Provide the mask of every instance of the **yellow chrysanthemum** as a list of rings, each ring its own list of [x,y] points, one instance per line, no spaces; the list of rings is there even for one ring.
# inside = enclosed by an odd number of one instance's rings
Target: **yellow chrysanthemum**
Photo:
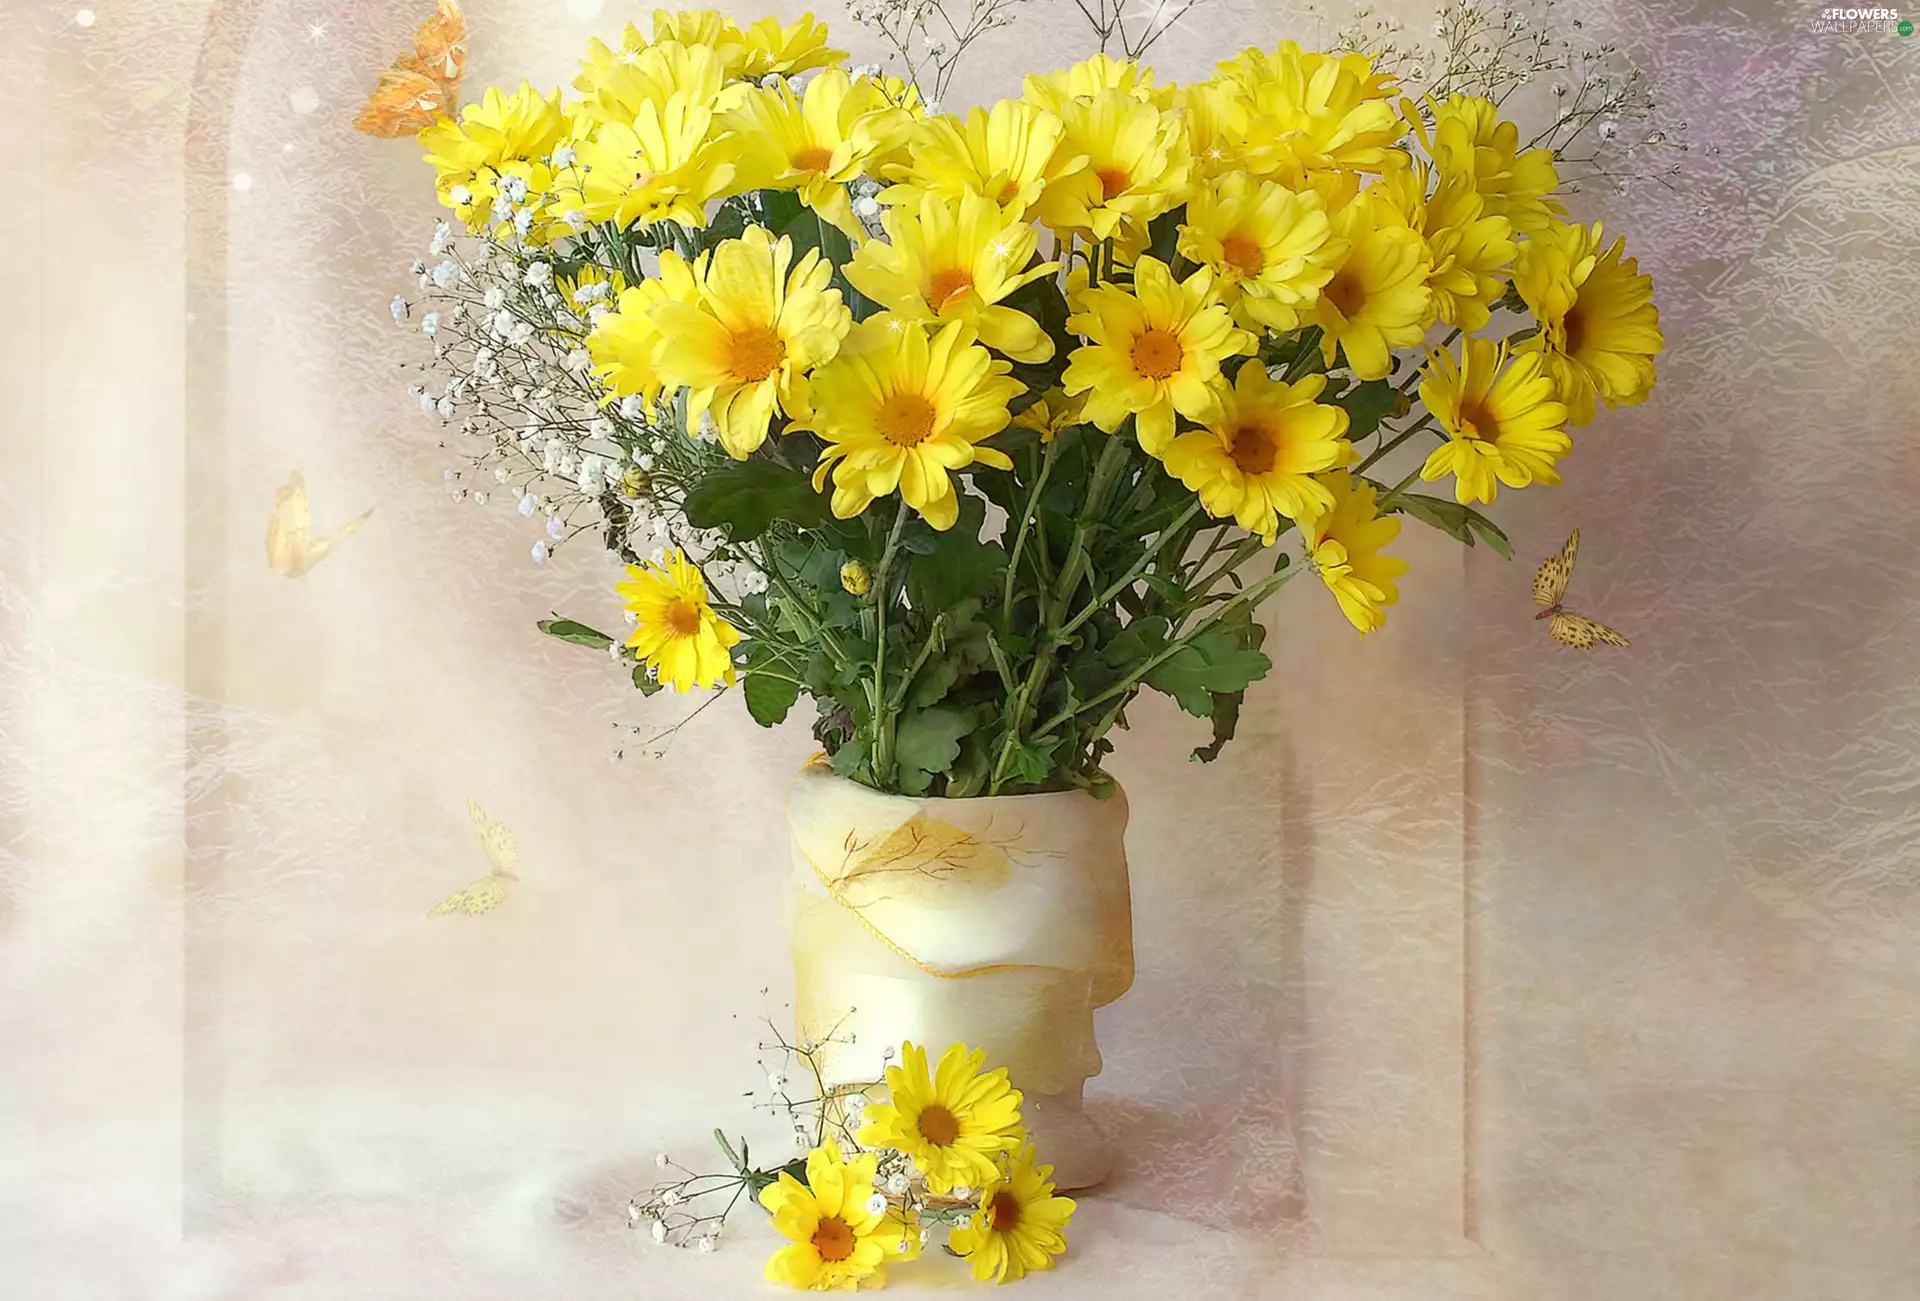
[[[694,102],[686,92],[676,92],[662,105],[647,100],[637,104],[633,121],[602,121],[574,145],[576,163],[558,183],[554,214],[566,220],[574,212],[591,223],[612,222],[620,227],[671,220],[695,228],[706,225],[706,202],[726,192],[734,174],[735,141],[716,131],[712,108]]]
[[[719,111],[737,103],[747,94],[747,86],[727,83],[724,58],[714,47],[670,41],[623,52],[604,68],[589,63],[575,84],[587,92],[578,112],[582,124],[609,122],[634,123],[645,103],[662,110],[677,93],[691,104]]]
[[[1132,289],[1103,284],[1076,294],[1068,329],[1091,341],[1073,353],[1061,382],[1068,395],[1087,394],[1085,415],[1107,433],[1115,432],[1130,413],[1134,415],[1140,445],[1151,454],[1160,455],[1175,436],[1176,412],[1198,420],[1211,408],[1223,359],[1252,352],[1258,344],[1253,335],[1234,326],[1229,311],[1213,298],[1212,273],[1203,267],[1177,283],[1166,265],[1149,256],[1137,262]]]
[[[1399,595],[1395,580],[1409,568],[1403,560],[1381,554],[1379,550],[1399,535],[1400,521],[1377,513],[1374,485],[1365,480],[1355,480],[1344,468],[1321,476],[1320,482],[1332,493],[1333,506],[1300,522],[1307,562],[1316,570],[1335,597],[1343,613],[1363,635],[1385,625],[1385,608],[1396,603]]]
[[[659,681],[680,691],[734,684],[735,670],[730,649],[740,641],[740,633],[713,611],[701,571],[677,549],[667,552],[663,564],[626,567],[630,581],[616,585],[616,590],[638,622],[626,642],[655,671]]]
[[[1451,439],[1429,456],[1420,473],[1425,482],[1454,474],[1456,497],[1461,504],[1495,501],[1499,482],[1516,489],[1537,482],[1552,485],[1561,481],[1554,464],[1572,448],[1564,429],[1568,408],[1555,397],[1555,387],[1536,352],[1510,356],[1507,343],[1470,337],[1463,340],[1459,359],[1440,351],[1430,357],[1420,388],[1422,402]]]
[[[1184,200],[1191,164],[1183,119],[1178,112],[1168,112],[1117,88],[1067,102],[1060,117],[1066,128],[1061,150],[1086,160],[1081,167],[1048,184],[1036,208],[1036,216],[1054,231],[1071,232],[1096,241],[1112,238],[1125,225],[1139,235],[1150,220]]]
[[[1654,357],[1665,348],[1650,277],[1639,273],[1637,259],[1625,256],[1623,239],[1603,248],[1601,223],[1589,227],[1555,223],[1523,243],[1516,258],[1514,286],[1540,325],[1540,332],[1520,346],[1523,351],[1539,351],[1575,426],[1591,422],[1599,400],[1610,408],[1645,401],[1655,385]]]
[[[865,1285],[879,1285],[884,1276],[883,1266],[889,1254],[899,1255],[898,1234],[889,1229],[887,1216],[873,1206],[878,1155],[866,1152],[849,1161],[831,1139],[807,1155],[805,1184],[783,1170],[777,1182],[762,1188],[758,1199],[772,1215],[775,1230],[792,1241],[769,1258],[765,1272],[767,1280],[813,1291],[854,1291]]]
[[[1520,151],[1517,125],[1499,118],[1498,108],[1485,98],[1455,94],[1435,108],[1430,147],[1435,165],[1444,176],[1462,176],[1484,198],[1488,215],[1505,216],[1516,230],[1526,233],[1542,230],[1566,208],[1550,196],[1559,184],[1551,150],[1543,147]]]
[[[958,516],[958,489],[948,473],[976,463],[1009,470],[1013,464],[1004,454],[981,443],[1008,426],[1008,402],[1024,390],[1020,382],[1007,376],[1012,366],[973,342],[972,332],[960,322],[950,322],[930,337],[925,326],[882,313],[859,326],[839,357],[816,372],[809,387],[809,426],[828,443],[813,480],[819,489],[831,470],[834,486],[832,510],[839,519],[857,515],[875,499],[898,490],[904,502],[940,531],[952,527]]]
[[[1245,98],[1246,138],[1241,150],[1248,169],[1259,174],[1296,184],[1304,173],[1325,170],[1380,173],[1400,165],[1407,156],[1394,147],[1404,130],[1390,103],[1391,79],[1376,72],[1367,56],[1357,53],[1332,54],[1304,51],[1295,41],[1284,41],[1272,55],[1251,47],[1237,59],[1220,65],[1220,73],[1238,84]]]
[[[1039,200],[1049,181],[1079,166],[1083,159],[1061,146],[1066,127],[1058,116],[1019,101],[1001,100],[989,110],[971,108],[964,122],[950,114],[920,120],[907,140],[908,164],[889,173],[894,183],[879,196],[883,203],[917,208],[929,194],[954,203],[967,192],[981,193],[1015,214],[1023,214]]]
[[[901,1065],[887,1067],[886,1076],[890,1099],[887,1104],[869,1104],[859,1143],[898,1150],[912,1159],[925,1176],[930,1193],[948,1194],[956,1185],[981,1188],[998,1176],[997,1154],[1019,1150],[1025,1139],[1019,1108],[1023,1096],[1009,1084],[1005,1067],[982,1073],[986,1051],[955,1044],[945,1050],[930,1075],[925,1049],[910,1042],[903,1045]]]
[[[864,238],[864,230],[854,213],[846,183],[863,176],[871,156],[888,148],[912,126],[911,116],[894,106],[878,83],[866,78],[853,79],[844,69],[831,68],[817,74],[798,96],[788,82],[750,92],[744,103],[724,117],[721,124],[741,140],[740,166],[731,189],[742,191],[770,188],[798,190],[804,203],[858,240]]]
[[[477,231],[495,223],[492,209],[502,181],[511,176],[526,184],[529,195],[544,194],[551,186],[551,170],[546,161],[569,128],[556,90],[550,98],[524,82],[518,90],[508,95],[495,88],[489,88],[480,102],[462,108],[459,122],[444,117],[420,133],[419,140],[428,151],[424,159],[437,170],[436,191],[440,202],[454,211],[469,230]]]
[[[1432,267],[1430,251],[1421,235],[1392,217],[1386,203],[1367,194],[1346,205],[1333,217],[1333,235],[1347,245],[1345,256],[1303,319],[1322,328],[1325,364],[1332,367],[1337,349],[1344,349],[1347,363],[1357,377],[1367,380],[1385,378],[1392,369],[1391,349],[1419,344],[1430,319],[1432,292],[1426,283]]]
[[[1012,292],[1055,271],[1057,262],[1034,263],[1038,232],[982,195],[967,193],[956,203],[929,197],[917,209],[891,208],[882,217],[889,240],[864,243],[845,272],[856,289],[899,317],[915,320],[959,320],[973,329],[983,343],[1021,362],[1041,363],[1054,356],[1054,341],[1029,313],[999,304]]]
[[[1433,260],[1427,283],[1433,292],[1432,312],[1438,319],[1471,333],[1487,326],[1493,305],[1505,291],[1504,269],[1512,262],[1516,249],[1511,224],[1505,217],[1487,214],[1483,197],[1473,189],[1470,177],[1442,175],[1431,196],[1425,193],[1431,176],[1423,165],[1385,178],[1375,187],[1389,213],[1423,235]]]
[[[1218,78],[1177,88],[1174,104],[1185,117],[1189,151],[1196,176],[1209,179],[1247,171],[1244,156],[1251,114],[1249,102],[1240,84],[1228,79]]]
[[[1082,423],[1084,419],[1085,396],[1069,397],[1062,389],[1051,389],[1013,418],[1010,423],[1014,427],[1028,429],[1038,433],[1043,444],[1051,441],[1066,429]]]
[[[1282,186],[1235,174],[1200,188],[1188,203],[1185,222],[1180,228],[1178,248],[1185,257],[1213,271],[1215,288],[1243,327],[1284,331],[1298,327],[1300,306],[1316,298],[1348,250],[1336,237],[1320,199],[1316,193],[1298,194]]]
[[[1206,512],[1217,518],[1230,518],[1271,545],[1277,538],[1280,518],[1297,521],[1333,507],[1333,495],[1312,476],[1347,465],[1352,450],[1345,436],[1351,421],[1344,408],[1318,401],[1327,384],[1324,375],[1311,375],[1291,384],[1271,378],[1257,360],[1243,364],[1233,386],[1220,391],[1215,409],[1203,419],[1204,429],[1176,436],[1162,457],[1167,470],[1197,494]]]
[[[792,241],[752,225],[740,237],[718,245],[697,262],[698,305],[672,301],[655,304],[649,314],[663,337],[653,355],[655,368],[665,385],[687,388],[689,428],[710,411],[723,447],[741,460],[764,442],[775,407],[785,404],[797,378],[835,355],[853,322],[838,290],[830,288],[833,265],[811,250],[794,266]]]
[[[739,50],[731,70],[734,76],[757,80],[771,74],[792,77],[809,70],[828,67],[846,58],[846,52],[828,48],[828,25],[817,21],[810,11],[791,24],[783,26],[775,16],[765,16],[740,31]]]
[[[652,401],[663,386],[655,362],[662,335],[651,314],[654,307],[664,302],[695,303],[699,290],[692,267],[673,250],[661,252],[657,276],[620,292],[611,311],[599,317],[585,344],[596,371],[613,396],[637,395]]]
[[[1009,1167],[980,1189],[978,1208],[967,1227],[951,1231],[948,1245],[956,1254],[969,1260],[975,1280],[995,1279],[1000,1283],[1025,1277],[1028,1273],[1052,1268],[1054,1259],[1067,1249],[1065,1231],[1076,1208],[1073,1199],[1053,1194],[1052,1167],[1040,1165],[1030,1144],[1013,1156]]]
[[[1029,75],[1024,79],[1022,99],[1027,103],[1064,117],[1068,103],[1077,98],[1089,98],[1108,90],[1119,90],[1140,99],[1162,105],[1167,93],[1155,88],[1153,71],[1136,61],[1116,59],[1104,53],[1099,53],[1067,69]]]
[[[733,44],[739,39],[739,29],[731,18],[718,10],[671,10],[657,7],[652,13],[653,41],[657,43],[673,41],[688,45],[701,44],[717,47]]]

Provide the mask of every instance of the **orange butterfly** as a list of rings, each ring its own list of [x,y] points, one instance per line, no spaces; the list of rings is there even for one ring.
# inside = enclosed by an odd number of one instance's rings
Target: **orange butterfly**
[[[1536,604],[1548,607],[1536,615],[1536,619],[1549,619],[1548,632],[1556,641],[1580,649],[1590,649],[1600,641],[1625,648],[1631,644],[1625,637],[1594,620],[1562,609],[1562,602],[1573,572],[1579,537],[1577,528],[1558,555],[1548,557],[1540,566],[1533,582],[1532,595]]]
[[[415,39],[415,51],[400,55],[391,66],[381,71],[379,83],[353,124],[360,131],[383,139],[416,135],[443,116],[452,116],[458,104],[458,93],[464,69],[468,26],[456,0],[438,0],[438,11],[422,24]]]

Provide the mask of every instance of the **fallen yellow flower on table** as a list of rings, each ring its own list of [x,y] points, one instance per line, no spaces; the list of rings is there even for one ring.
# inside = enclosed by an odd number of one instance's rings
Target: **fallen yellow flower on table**
[[[1070,1198],[1054,1195],[1052,1167],[1037,1165],[1034,1149],[1028,1144],[1014,1158],[1010,1167],[981,1188],[979,1208],[966,1227],[955,1229],[948,1238],[950,1250],[969,1260],[975,1280],[1017,1281],[1031,1271],[1050,1269],[1055,1258],[1067,1249],[1065,1231],[1077,1204]]]
[[[868,1281],[876,1285],[882,1281],[882,1265],[892,1244],[897,1255],[899,1232],[889,1227],[885,1210],[875,1210],[877,1156],[869,1152],[848,1162],[831,1139],[808,1154],[805,1184],[786,1173],[760,1191],[759,1200],[772,1215],[775,1229],[793,1242],[770,1257],[764,1273],[769,1280],[812,1291],[855,1291]]]
[[[1005,1067],[984,1073],[985,1051],[956,1043],[945,1050],[930,1075],[925,1049],[910,1042],[903,1045],[901,1065],[888,1067],[886,1074],[890,1103],[870,1105],[857,1139],[864,1145],[897,1149],[913,1160],[924,1174],[929,1192],[943,1196],[957,1185],[981,1187],[997,1175],[996,1154],[1017,1149],[1025,1139],[1019,1108],[1023,1095],[1011,1087]]]

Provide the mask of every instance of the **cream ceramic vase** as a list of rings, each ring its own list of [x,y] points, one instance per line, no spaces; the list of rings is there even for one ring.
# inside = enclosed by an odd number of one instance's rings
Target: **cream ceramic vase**
[[[1083,1083],[1101,1069],[1092,1013],[1129,989],[1134,973],[1129,885],[1123,845],[1128,809],[1123,792],[1103,801],[1080,791],[949,800],[884,794],[835,776],[821,760],[800,771],[791,785],[787,809],[792,851],[789,926],[796,976],[797,1033],[821,1046],[819,1061],[829,1087],[850,1091],[884,1079],[885,1049],[911,1039],[935,1056],[953,1041],[985,1048],[990,1065],[1005,1066],[1024,1096],[1023,1111],[1031,1138],[1062,1189],[1089,1187],[1107,1177],[1113,1157],[1082,1112]]]

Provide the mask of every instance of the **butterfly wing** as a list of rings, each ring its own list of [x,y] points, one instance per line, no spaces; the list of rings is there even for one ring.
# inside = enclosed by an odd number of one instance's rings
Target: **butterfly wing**
[[[1573,571],[1579,538],[1579,531],[1575,529],[1560,553],[1545,560],[1537,570],[1532,589],[1533,598],[1537,605],[1552,606],[1559,604],[1567,589]]]
[[[269,565],[276,572],[289,577],[299,577],[307,568],[302,562],[306,546],[310,521],[309,507],[302,474],[295,469],[284,486],[275,490],[274,512],[269,522],[266,544]]]
[[[416,135],[452,109],[451,97],[442,83],[418,70],[397,65],[381,71],[379,83],[353,124],[358,131],[379,138],[392,139]],[[414,62],[409,55],[405,62]]]
[[[1597,621],[1578,614],[1563,612],[1552,617],[1548,623],[1548,634],[1565,645],[1585,650],[1601,642],[1622,647],[1630,646],[1628,639]]]
[[[415,39],[415,52],[411,59],[399,61],[437,81],[445,93],[445,111],[451,112],[457,101],[458,91],[464,70],[464,62],[469,31],[463,12],[455,0],[439,0],[438,9],[420,26]]]
[[[505,878],[490,874],[447,896],[427,915],[431,918],[458,912],[475,916],[491,911],[507,898],[509,886]]]
[[[487,857],[497,872],[512,872],[519,866],[520,853],[515,836],[505,824],[489,816],[471,797],[469,803],[470,817]]]

